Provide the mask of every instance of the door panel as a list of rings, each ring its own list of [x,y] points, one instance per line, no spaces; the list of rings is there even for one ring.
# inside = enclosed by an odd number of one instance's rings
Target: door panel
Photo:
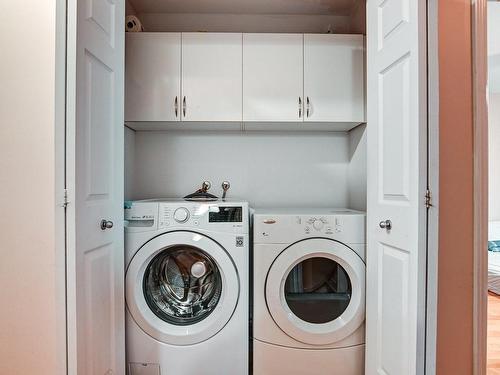
[[[76,325],[68,327],[70,350],[75,350],[74,357],[75,364],[70,362],[70,369],[74,366],[79,374],[121,374],[125,373],[124,340],[124,279],[123,230],[123,114],[124,34],[123,30],[124,2],[120,0],[85,0],[77,2],[77,21],[75,109],[75,159],[74,192],[75,196],[74,215],[74,227],[75,253],[69,256],[75,263],[67,265],[69,277],[75,276],[74,290],[69,290],[68,294],[74,294],[76,308],[74,312],[75,316],[68,319]],[[113,222],[113,228],[102,230],[100,225],[102,219]],[[72,344],[76,336],[76,345]]]
[[[411,2],[407,0],[367,0],[367,92],[368,112],[367,123],[368,138],[367,273],[367,305],[366,328],[366,374],[398,375],[422,373],[424,361],[425,313],[426,209],[424,200],[427,183],[426,146],[427,142],[426,43],[426,13],[425,2]],[[386,220],[391,220],[392,229],[381,228]]]
[[[145,33],[126,33],[126,66],[125,121],[180,121],[181,61],[181,33]]]
[[[305,34],[304,39],[304,88],[305,110],[304,121],[317,122],[356,122],[360,123],[365,121],[364,68],[364,39],[362,35]]]
[[[243,121],[271,121],[292,122],[303,121],[303,34],[243,34]]]
[[[241,121],[242,117],[242,34],[238,33],[182,33],[182,81],[183,111],[183,121]]]

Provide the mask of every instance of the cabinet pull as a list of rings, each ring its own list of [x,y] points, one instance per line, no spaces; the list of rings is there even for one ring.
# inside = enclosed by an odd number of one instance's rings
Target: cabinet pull
[[[186,101],[186,96],[184,96],[183,99],[183,117],[187,116],[186,115],[186,106],[187,108]]]
[[[302,116],[302,100],[300,96],[298,99],[299,106],[298,115],[300,119]]]
[[[174,106],[175,112],[175,116],[177,119],[178,115],[178,96],[176,96],[175,99]]]
[[[309,119],[310,115],[310,101],[309,97],[306,97],[306,115]]]

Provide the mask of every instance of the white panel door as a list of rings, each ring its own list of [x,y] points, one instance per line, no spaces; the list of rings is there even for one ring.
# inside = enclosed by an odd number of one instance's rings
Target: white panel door
[[[265,121],[292,122],[303,121],[303,34],[243,34],[243,121]]]
[[[126,59],[125,75],[126,79],[125,102],[125,121],[180,121],[181,61],[181,33],[145,33],[126,33]]]
[[[124,141],[123,111],[124,81],[124,0],[79,0],[77,4],[76,77],[75,128],[74,223],[69,223],[70,232],[74,231],[75,253],[67,256],[75,264],[68,264],[68,270],[70,302],[74,298],[75,310],[69,304],[69,314],[75,313],[69,320],[70,373],[76,369],[78,374],[125,374],[124,295],[123,199]],[[101,220],[105,220],[105,229],[101,229]]]
[[[367,264],[366,375],[403,375],[421,374],[424,370],[426,247],[426,220],[425,193],[427,181],[426,158],[427,129],[426,98],[426,2],[407,0],[367,0],[367,101],[368,105],[367,132],[368,145]],[[388,229],[386,220],[390,220],[392,227]]]
[[[242,33],[182,33],[182,118],[186,121],[242,121]]]
[[[317,122],[355,122],[360,123],[365,121],[364,68],[364,36],[358,35],[310,34],[305,34],[304,39],[304,87],[305,109],[304,121]]]

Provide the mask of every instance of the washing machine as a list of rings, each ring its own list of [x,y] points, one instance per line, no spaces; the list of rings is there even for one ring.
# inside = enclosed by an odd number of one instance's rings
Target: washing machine
[[[364,375],[365,265],[365,216],[363,212],[344,209],[256,209],[253,217],[254,231],[253,257],[254,261],[253,352],[254,375]]]
[[[126,347],[128,375],[195,375],[248,374],[249,264],[249,212],[247,202],[191,202],[172,200],[146,200],[125,203],[126,313]]]

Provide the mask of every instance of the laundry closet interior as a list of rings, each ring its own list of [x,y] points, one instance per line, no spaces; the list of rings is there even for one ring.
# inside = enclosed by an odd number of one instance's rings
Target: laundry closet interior
[[[230,181],[228,196],[247,200],[252,207],[347,207],[359,210],[366,210],[365,41],[365,3],[361,1],[310,2],[306,1],[160,1],[128,0],[126,15],[135,14],[142,21],[145,33],[126,33],[125,89],[125,199],[138,199],[164,197],[182,197],[200,187],[203,180],[212,182],[211,194],[222,196],[221,182]]]
[[[183,375],[298,374],[322,375],[331,368],[341,375],[385,374],[417,374],[425,363],[426,327],[426,281],[427,149],[427,110],[426,9],[425,2],[357,0],[125,0],[81,0],[68,12],[67,177],[67,204],[68,344],[69,367],[83,373],[126,373],[130,375]]]

